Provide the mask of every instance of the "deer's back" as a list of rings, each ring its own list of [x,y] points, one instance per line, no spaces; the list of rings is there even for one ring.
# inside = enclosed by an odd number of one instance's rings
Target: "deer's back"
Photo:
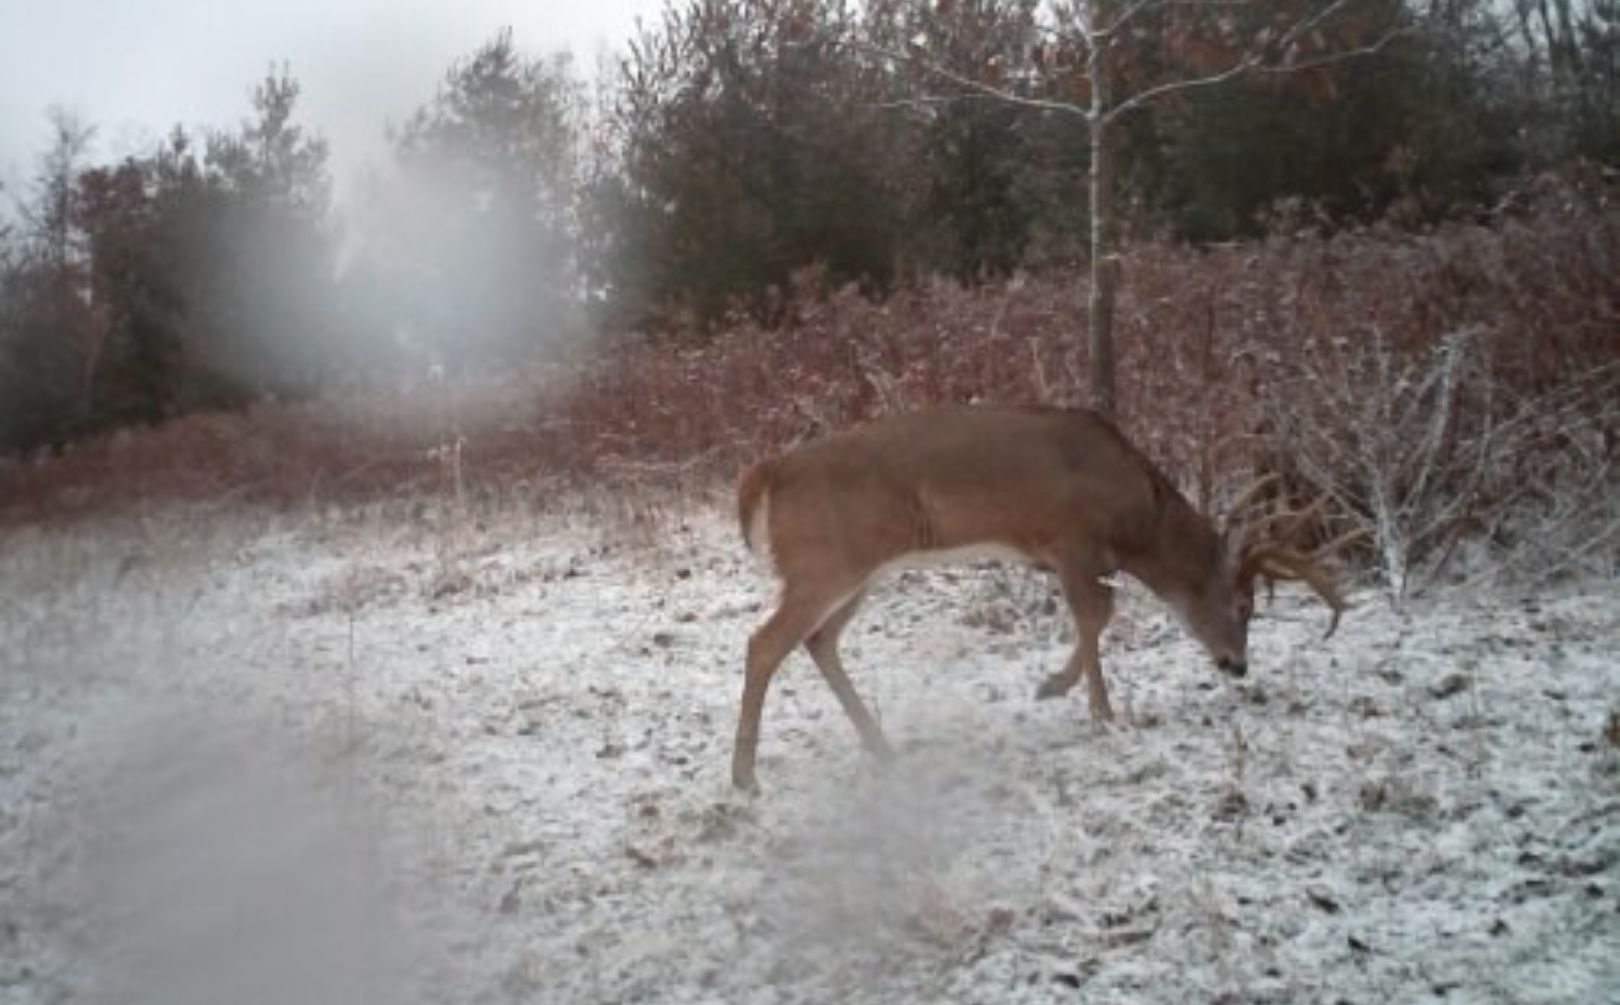
[[[861,565],[882,564],[909,552],[992,544],[1008,546],[1035,557],[1078,533],[1097,540],[1138,531],[1135,525],[1152,516],[1155,474],[1151,466],[1109,423],[1087,410],[954,408],[925,411],[880,419],[801,446],[772,462],[770,493],[772,535],[778,555],[797,551],[816,561],[839,559]]]

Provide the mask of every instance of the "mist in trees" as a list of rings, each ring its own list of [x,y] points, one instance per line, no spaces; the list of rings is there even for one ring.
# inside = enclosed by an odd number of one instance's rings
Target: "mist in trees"
[[[81,406],[83,380],[78,362],[91,331],[91,313],[87,302],[83,244],[73,225],[76,180],[94,131],[66,111],[54,108],[48,112],[52,129],[52,144],[41,157],[28,199],[19,205],[18,222],[5,224],[0,252],[0,399],[0,445],[27,446],[68,437]]]
[[[324,376],[323,353],[337,335],[329,316],[333,285],[330,194],[324,142],[306,135],[292,120],[299,86],[283,72],[268,76],[253,94],[253,116],[236,131],[212,133],[201,143],[177,128],[152,153],[108,165],[83,165],[91,133],[67,117],[56,115],[56,140],[42,159],[32,198],[23,203],[24,227],[5,258],[5,328],[0,331],[0,357],[8,407],[0,410],[9,446],[53,444],[132,422],[148,422],[195,409],[237,405],[261,395],[310,393]]]
[[[879,296],[919,277],[942,275],[967,284],[1089,259],[1087,193],[1094,165],[1081,110],[1092,100],[1093,4],[1047,6],[1021,0],[672,0],[590,79],[566,54],[526,51],[505,31],[451,65],[421,109],[391,128],[389,154],[335,199],[327,143],[300,119],[300,85],[288,67],[265,74],[235,128],[172,131],[146,152],[110,163],[97,160],[93,124],[51,112],[53,141],[27,186],[0,195],[0,452],[26,451],[178,414],[433,372],[494,372],[573,350],[602,329],[699,339],[738,311],[771,324],[791,319],[793,277],[802,271]],[[1609,171],[1620,165],[1620,10],[1613,0],[1367,2],[1358,6],[1399,31],[1366,57],[1287,73],[1236,72],[1216,86],[1163,95],[1118,121],[1114,151],[1120,236],[1215,242],[1264,234],[1285,206],[1306,207],[1318,227],[1382,218],[1413,227],[1493,207],[1531,174],[1587,161]],[[1264,46],[1282,69],[1369,30],[1329,0],[1272,0],[1246,5],[1123,5],[1127,22],[1110,34],[1107,84],[1115,98],[1228,65],[1244,46]],[[1277,30],[1284,23],[1319,25],[1317,37]]]
[[[555,350],[578,330],[580,311],[576,194],[584,94],[568,56],[531,57],[520,52],[505,31],[448,71],[434,98],[394,132],[392,163],[370,177],[359,194],[352,227],[353,253],[345,275],[358,312],[354,325],[373,340],[368,361],[378,366],[427,364],[461,372],[509,364]]]

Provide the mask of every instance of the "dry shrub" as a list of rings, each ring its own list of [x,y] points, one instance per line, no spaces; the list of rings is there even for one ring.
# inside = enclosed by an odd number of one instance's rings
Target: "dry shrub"
[[[1382,568],[1397,594],[1433,573],[1465,538],[1494,542],[1499,558],[1559,525],[1562,552],[1614,563],[1613,463],[1620,432],[1612,378],[1620,353],[1620,217],[1605,190],[1546,183],[1491,219],[1416,234],[1383,226],[1197,250],[1168,244],[1138,245],[1127,258],[1117,323],[1120,424],[1206,505],[1262,469],[1285,469],[1297,494],[1329,493],[1339,501],[1338,518],[1374,531],[1366,558]],[[591,358],[498,380],[445,382],[226,416],[198,416],[74,449],[67,457],[0,472],[0,507],[15,521],[148,498],[207,497],[278,503],[341,501],[412,492],[468,499],[538,497],[557,482],[686,488],[728,480],[745,461],[864,417],[945,402],[1081,404],[1087,368],[1081,270],[1058,270],[973,289],[921,280],[876,303],[806,272],[784,299],[786,323],[773,330],[739,319],[707,341],[623,337],[607,340]],[[1560,561],[1513,559],[1553,570]]]
[[[1612,570],[1618,550],[1614,453],[1620,438],[1620,220],[1604,194],[1551,185],[1508,214],[1419,234],[1378,226],[1326,237],[1309,234],[1199,251],[1156,244],[1131,254],[1118,319],[1121,423],[1207,505],[1256,470],[1285,469],[1293,495],[1332,497],[1336,524],[1369,530],[1362,552],[1398,598],[1443,570],[1462,542],[1475,540],[1491,553],[1491,568],[1543,575],[1580,565]],[[1049,274],[974,291],[930,282],[874,304],[847,290],[824,291],[809,277],[797,292],[795,321],[777,332],[740,322],[704,346],[631,343],[605,357],[568,402],[568,414],[594,455],[728,471],[759,454],[868,416],[948,401],[1080,403],[1086,368],[1082,285],[1073,274]]]
[[[1498,553],[1493,568],[1506,560],[1539,576],[1615,551],[1618,512],[1612,506],[1617,473],[1608,439],[1620,425],[1620,367],[1611,366],[1546,388],[1512,392],[1493,370],[1486,336],[1465,328],[1426,348],[1397,349],[1379,331],[1355,340],[1312,340],[1310,347],[1289,359],[1292,376],[1271,382],[1263,400],[1279,450],[1297,480],[1337,501],[1336,516],[1361,529],[1385,584],[1396,601],[1442,573],[1461,543],[1472,541]]]
[[[902,290],[883,302],[870,302],[853,289],[821,290],[814,276],[801,276],[792,323],[773,331],[740,318],[713,340],[697,345],[636,341],[617,346],[593,365],[567,401],[566,422],[591,453],[581,463],[598,463],[604,458],[728,471],[761,454],[871,416],[949,402],[1081,404],[1085,396],[1084,286],[1073,272],[1019,277],[1003,285],[974,289],[934,280]],[[1219,407],[1231,397],[1211,371],[1215,333],[1208,323],[1208,295],[1195,295],[1189,309],[1147,290],[1147,296],[1124,303],[1120,325],[1121,406],[1125,424],[1173,466],[1194,460],[1212,425],[1236,429],[1239,423]],[[1181,291],[1194,290],[1203,257],[1180,250],[1176,260],[1160,264],[1153,278]],[[1187,319],[1197,330],[1188,338]]]
[[[1282,243],[1294,250],[1275,259],[1286,270],[1257,284],[1269,288],[1243,350],[1273,457],[1280,458],[1303,491],[1325,493],[1338,502],[1339,517],[1367,530],[1368,555],[1395,600],[1447,573],[1460,550],[1489,560],[1475,563],[1532,584],[1560,572],[1613,570],[1620,551],[1620,504],[1615,463],[1620,434],[1620,224],[1606,204],[1555,188],[1540,195],[1554,205],[1482,225],[1449,227],[1420,238],[1383,231]]]
[[[535,371],[496,379],[448,381],[438,379],[305,402],[261,403],[242,411],[192,414],[151,428],[125,430],[67,448],[61,455],[14,461],[0,472],[0,523],[68,519],[149,502],[190,501],[274,506],[319,505],[416,495],[438,497],[491,492],[528,484],[537,467],[535,456],[553,442],[549,427],[557,380],[553,371]]]

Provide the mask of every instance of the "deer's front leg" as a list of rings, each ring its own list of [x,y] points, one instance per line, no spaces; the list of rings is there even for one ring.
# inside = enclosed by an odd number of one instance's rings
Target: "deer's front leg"
[[[1062,576],[1063,589],[1076,625],[1078,641],[1074,652],[1062,671],[1045,679],[1037,689],[1037,699],[1065,696],[1084,676],[1088,683],[1088,700],[1092,717],[1100,721],[1110,721],[1114,718],[1100,664],[1100,637],[1113,613],[1113,590],[1093,577],[1076,574]]]

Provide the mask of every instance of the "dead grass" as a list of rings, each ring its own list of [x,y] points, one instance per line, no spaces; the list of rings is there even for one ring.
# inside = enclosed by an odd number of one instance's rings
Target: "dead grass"
[[[0,525],[59,520],[173,500],[315,509],[402,498],[440,516],[537,506],[589,486],[609,523],[653,539],[673,499],[723,497],[738,467],[762,454],[868,416],[945,402],[1082,404],[1086,370],[1082,272],[1067,269],[970,290],[942,281],[919,281],[880,303],[801,275],[786,325],[771,331],[741,319],[702,345],[641,337],[609,340],[592,359],[497,378],[420,384],[182,419],[72,447],[65,455],[0,467]],[[1351,516],[1381,527],[1365,557],[1396,534],[1372,504],[1378,478],[1350,463],[1376,417],[1348,407],[1374,390],[1420,414],[1430,406],[1392,386],[1466,331],[1471,365],[1494,402],[1556,403],[1549,421],[1534,426],[1536,450],[1503,447],[1492,454],[1490,486],[1544,485],[1539,505],[1566,521],[1607,519],[1561,497],[1603,498],[1620,446],[1620,410],[1598,408],[1604,389],[1576,395],[1570,390],[1620,361],[1620,218],[1608,193],[1550,184],[1510,215],[1421,234],[1376,227],[1329,236],[1307,234],[1202,250],[1159,244],[1138,246],[1128,258],[1118,320],[1120,421],[1129,434],[1203,502],[1215,502],[1251,472],[1284,463],[1307,490],[1332,490]],[[1315,427],[1314,455],[1278,416],[1306,416]],[[1478,395],[1462,402],[1458,429],[1479,428]],[[1581,469],[1553,485],[1548,474],[1577,453]],[[1615,540],[1575,536],[1583,548],[1614,549]],[[1491,534],[1518,527],[1505,516],[1488,523]],[[1444,459],[1447,471],[1465,471],[1458,454]],[[1392,361],[1382,372],[1367,369],[1368,359]],[[1447,513],[1444,499],[1422,511]]]

